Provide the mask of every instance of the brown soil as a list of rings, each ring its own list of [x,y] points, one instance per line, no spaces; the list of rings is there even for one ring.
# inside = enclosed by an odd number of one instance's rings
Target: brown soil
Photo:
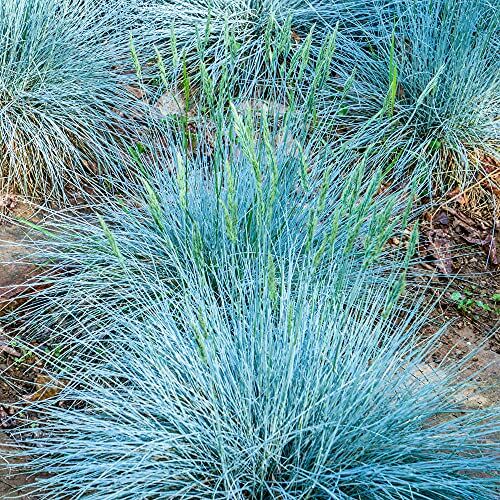
[[[426,289],[426,302],[437,304],[433,313],[434,321],[423,331],[424,335],[432,335],[444,324],[449,324],[429,362],[430,367],[438,369],[440,362],[459,361],[473,353],[463,374],[464,379],[472,375],[478,389],[469,393],[467,404],[471,407],[484,407],[496,404],[500,401],[500,221],[493,215],[490,207],[469,209],[457,203],[450,207],[444,206],[424,214],[420,228],[419,257],[426,260],[422,267],[440,274],[434,280],[435,286]]]
[[[27,494],[21,495],[17,492],[19,488],[31,483],[28,477],[12,470],[10,465],[16,461],[10,457],[7,461],[7,455],[11,453],[14,442],[9,435],[9,429],[15,428],[17,424],[13,404],[18,402],[34,391],[37,374],[39,367],[38,362],[34,356],[16,346],[0,326],[0,499],[15,498],[30,498]],[[33,211],[28,204],[18,201],[14,198],[10,198],[7,203],[2,199],[0,205],[0,316],[6,314],[16,303],[16,297],[23,293],[27,289],[22,285],[35,273],[35,268],[28,263],[23,261],[28,252],[20,245],[26,236],[27,229],[18,224],[13,224],[7,221],[5,208],[7,204],[9,215],[13,216],[33,219]]]
[[[2,457],[12,452],[12,447],[15,443],[4,433],[0,432],[0,499],[18,498],[22,498],[26,500],[31,499],[30,495],[26,493],[21,495],[18,490],[24,487],[24,488],[32,482],[28,476],[13,470],[11,466],[13,464],[20,461],[22,459],[9,459],[9,462]]]
[[[6,315],[15,305],[18,297],[27,290],[23,284],[35,273],[35,268],[27,263],[23,262],[23,258],[26,257],[27,251],[18,245],[26,237],[26,230],[18,226],[0,225],[0,315]],[[25,394],[31,391],[31,384],[34,379],[33,371],[30,365],[36,364],[30,353],[22,350],[17,346],[14,340],[9,337],[2,327],[0,327],[0,429],[7,426],[5,413],[9,411],[4,405],[16,402]]]

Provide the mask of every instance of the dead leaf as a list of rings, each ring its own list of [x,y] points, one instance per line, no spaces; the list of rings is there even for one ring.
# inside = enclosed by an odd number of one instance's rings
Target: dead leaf
[[[491,262],[492,264],[497,265],[499,264],[497,249],[496,244],[496,239],[491,236],[493,235],[488,235],[488,237],[485,242],[483,246],[487,254],[488,258]]]
[[[447,226],[449,225],[449,218],[448,214],[444,211],[441,211],[435,216],[434,221],[440,224],[440,225]]]
[[[16,350],[10,346],[6,343],[0,341],[0,354],[3,353],[17,358],[21,356],[21,353]]]
[[[452,256],[450,248],[451,249],[450,238],[447,232],[441,229],[438,229],[428,232],[428,238],[430,245],[431,254],[436,260],[438,269],[445,274],[451,274],[453,266]]]
[[[61,380],[57,380],[47,375],[38,375],[35,380],[35,384],[37,389],[34,393],[25,397],[25,399],[33,402],[36,401],[41,401],[52,398],[58,395],[65,387],[65,383]]]
[[[137,87],[131,86],[132,85],[127,85],[126,88],[127,91],[138,99],[143,99],[145,94],[144,94],[143,90]]]

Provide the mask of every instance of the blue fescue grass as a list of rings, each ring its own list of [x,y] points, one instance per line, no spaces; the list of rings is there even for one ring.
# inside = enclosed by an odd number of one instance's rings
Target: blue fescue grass
[[[129,50],[126,33],[130,30],[132,53],[144,85],[158,85],[157,98],[164,86],[159,73],[180,83],[187,108],[197,106],[194,97],[211,85],[214,99],[240,98],[247,99],[307,94],[321,104],[326,116],[309,111],[316,121],[330,122],[328,136],[330,142],[349,143],[352,150],[361,153],[376,143],[381,161],[392,163],[398,176],[415,167],[424,179],[434,178],[441,186],[468,184],[482,174],[480,162],[485,157],[498,158],[498,13],[484,0],[475,0],[471,5],[443,0],[432,3],[422,0],[416,2],[375,0],[368,2],[293,1],[179,2],[144,0],[103,6],[93,2],[61,0],[23,0],[20,4],[2,3],[2,63],[0,69],[1,92],[2,184],[6,190],[62,197],[66,183],[74,185],[92,169],[103,171],[116,170],[115,138],[110,128],[122,134],[130,124],[122,115],[137,116],[123,87],[133,79],[121,74]],[[25,44],[24,32],[33,40]]]
[[[266,22],[254,51],[249,51],[248,47],[238,41],[238,34],[232,26],[227,27],[223,37],[215,41],[210,41],[211,25],[207,26],[206,32],[197,34],[197,43],[187,48],[179,41],[174,33],[170,33],[168,40],[168,51],[162,44],[154,45],[154,52],[141,41],[139,35],[134,35],[131,40],[135,64],[140,78],[148,91],[161,95],[161,91],[171,91],[176,84],[181,95],[181,104],[189,111],[194,107],[204,106],[208,112],[223,102],[227,107],[230,101],[259,98],[269,100],[281,98],[280,105],[286,106],[301,96],[303,101],[308,100],[313,101],[325,86],[331,71],[337,33],[335,29],[324,36],[312,30],[302,38],[294,36],[291,19],[281,22]],[[206,22],[212,23],[210,16]]]
[[[106,304],[111,312],[120,308],[142,317],[144,302],[135,302],[135,283],[151,275],[150,301],[162,300],[166,283],[173,295],[182,292],[185,273],[178,274],[187,255],[216,285],[218,273],[227,266],[235,268],[272,250],[271,267],[292,256],[314,265],[319,280],[325,273],[330,261],[341,255],[352,255],[357,264],[374,281],[384,281],[386,271],[401,264],[391,262],[386,242],[405,228],[414,193],[410,191],[383,194],[379,192],[384,177],[382,168],[367,180],[363,157],[347,176],[345,165],[322,140],[322,130],[309,131],[299,111],[278,117],[269,109],[239,113],[234,105],[228,116],[223,105],[207,124],[199,123],[196,129],[186,129],[176,121],[167,125],[157,138],[158,150],[135,152],[140,174],[136,182],[128,181],[116,189],[124,194],[116,203],[93,207],[97,215],[55,219],[57,223],[44,225],[41,237],[33,240],[34,259],[46,270],[39,283],[52,286],[34,295],[24,308],[32,313],[28,326],[30,333],[59,332],[65,336],[82,330],[82,323],[107,328],[108,316],[94,313],[96,305]],[[414,234],[409,242],[409,254],[415,242]]]
[[[438,166],[435,172],[439,180],[456,183],[461,187],[477,179],[479,174],[484,173],[480,164],[486,155],[499,159],[499,129],[498,115],[500,108],[500,56],[498,34],[499,19],[498,12],[489,2],[476,0],[466,4],[443,1],[410,8],[400,22],[401,26],[398,30],[399,44],[408,39],[412,40],[408,49],[401,48],[397,63],[400,68],[401,104],[404,109],[408,104],[411,110],[405,112],[415,141],[423,155],[428,155]]]
[[[73,359],[70,364],[58,362],[58,376],[65,388],[55,397],[33,405],[43,426],[34,432],[28,425],[21,433],[32,461],[23,467],[42,475],[34,485],[41,498],[212,498],[295,499],[300,498],[377,499],[494,499],[497,491],[494,432],[498,430],[498,410],[463,411],[460,406],[462,384],[456,383],[461,366],[440,367],[440,375],[426,380],[419,372],[437,339],[417,344],[416,335],[426,319],[416,303],[402,316],[389,292],[400,279],[398,272],[375,286],[370,274],[358,270],[356,259],[338,253],[321,281],[314,268],[291,253],[288,259],[270,267],[268,254],[262,252],[255,261],[247,259],[237,268],[229,264],[218,275],[220,294],[213,294],[213,286],[190,257],[180,264],[187,275],[182,294],[173,298],[167,283],[163,300],[151,306],[148,281],[155,277],[145,276],[133,297],[135,304],[145,301],[150,313],[139,321],[122,310],[115,310],[107,339],[100,335],[83,341],[85,355]],[[96,309],[104,313],[107,305],[101,302]]]
[[[132,96],[127,93],[126,86],[130,79],[123,73],[127,66],[132,67],[126,39],[116,13],[120,11],[121,1],[112,1],[105,6],[83,0],[5,0],[0,5],[0,187],[2,192],[13,192],[42,200],[60,201],[64,199],[66,186],[79,187],[82,182],[100,173],[109,173],[118,169],[116,149],[121,140],[117,134],[126,135],[130,130],[135,105]]]
[[[499,68],[498,13],[487,0],[475,0],[470,4],[441,0],[437,2],[396,0],[365,2],[265,2],[193,2],[145,1],[139,11],[149,26],[134,33],[142,59],[161,57],[165,66],[177,68],[178,80],[184,83],[187,75],[192,88],[192,98],[208,78],[219,91],[230,86],[233,98],[237,93],[243,98],[272,95],[277,87],[301,94],[318,82],[317,70],[326,78],[314,91],[315,98],[326,116],[315,110],[316,119],[329,122],[328,141],[349,144],[352,151],[362,152],[376,144],[378,157],[373,163],[393,163],[395,180],[405,179],[411,171],[433,191],[470,185],[486,174],[481,163],[486,159],[498,160],[498,80]]]
[[[134,39],[147,54],[154,55],[153,48],[161,53],[168,66],[177,66],[180,60],[185,64],[186,69],[190,75],[197,77],[200,51],[208,74],[217,81],[223,72],[231,67],[232,77],[245,89],[257,80],[261,85],[269,85],[269,66],[295,56],[295,52],[304,42],[308,44],[313,55],[318,56],[325,41],[340,27],[344,38],[366,38],[366,33],[374,34],[381,29],[377,26],[380,18],[385,19],[394,9],[395,2],[376,0],[365,2],[315,0],[311,2],[300,0],[289,1],[275,0],[196,1],[142,0],[136,4]],[[310,71],[306,75],[307,81],[313,76]]]
[[[418,335],[428,316],[419,302],[399,302],[417,234],[410,235],[407,252],[397,255],[386,247],[387,240],[406,228],[415,190],[394,192],[382,185],[391,169],[432,163],[423,145],[439,102],[435,73],[424,74],[435,48],[423,57],[429,40],[441,40],[445,54],[453,44],[457,19],[467,19],[461,9],[446,2],[450,10],[438,14],[434,31],[428,24],[435,4],[392,2],[324,2],[145,2],[132,3],[150,28],[141,39],[133,28],[130,45],[140,88],[147,98],[179,94],[183,104],[156,123],[148,138],[129,149],[138,175],[114,186],[121,196],[92,207],[96,213],[44,224],[32,245],[35,260],[46,273],[37,283],[44,286],[24,307],[28,335],[65,345],[44,357],[57,393],[30,406],[34,416],[19,433],[31,462],[18,466],[40,476],[35,487],[41,498],[390,499],[494,499],[497,492],[499,409],[464,410],[462,374],[467,359],[453,366],[444,364],[428,379],[421,372],[439,337],[422,341]],[[432,33],[406,42],[406,34]],[[143,50],[148,44],[153,49],[145,65]],[[137,28],[133,16],[125,21]],[[424,88],[417,88],[423,74]]]
[[[486,0],[475,0],[467,3],[444,0],[433,2],[424,1],[400,2],[396,5],[394,18],[381,23],[379,34],[372,42],[360,42],[345,52],[338,43],[339,57],[347,60],[345,69],[340,71],[340,81],[349,77],[353,66],[357,68],[351,94],[345,98],[346,113],[343,122],[357,137],[355,142],[362,144],[365,139],[374,142],[377,136],[382,148],[401,158],[399,176],[405,168],[418,166],[417,172],[425,182],[440,189],[468,186],[486,174],[481,162],[487,157],[498,160],[499,69],[498,10]]]

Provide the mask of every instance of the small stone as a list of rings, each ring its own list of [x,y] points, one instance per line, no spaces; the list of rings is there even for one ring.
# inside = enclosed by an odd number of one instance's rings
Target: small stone
[[[184,115],[186,112],[184,98],[181,96],[183,95],[167,92],[158,99],[158,100],[155,106],[162,117]]]

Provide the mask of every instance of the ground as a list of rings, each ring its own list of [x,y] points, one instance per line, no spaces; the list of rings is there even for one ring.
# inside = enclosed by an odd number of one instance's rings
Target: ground
[[[478,389],[466,393],[470,407],[484,407],[497,404],[500,399],[499,371],[500,367],[500,271],[497,252],[500,247],[500,221],[493,216],[490,208],[469,208],[458,200],[427,211],[421,216],[418,255],[421,262],[415,266],[415,271],[428,273],[422,280],[428,280],[429,273],[433,273],[433,285],[426,290],[425,301],[436,304],[433,320],[421,333],[426,336],[435,333],[441,324],[450,322],[438,345],[422,371],[439,370],[439,365],[445,358],[449,361],[459,361],[475,350],[464,375],[473,374]],[[35,398],[44,382],[40,360],[29,352],[19,350],[10,341],[8,331],[0,329],[0,498],[9,498],[18,486],[29,483],[27,477],[10,475],[7,462],[1,460],[7,451],[12,438],[10,434],[17,424],[12,405],[20,401],[28,403]],[[17,245],[25,236],[26,230],[4,221],[0,226],[0,315],[10,309],[12,301],[24,290],[21,284],[36,270],[27,263],[14,263],[23,258],[25,252]],[[26,216],[21,206],[16,208],[16,215]],[[420,293],[417,286],[411,293]]]
[[[435,321],[424,330],[423,335],[432,335],[441,324],[449,323],[439,343],[438,349],[432,354],[429,364],[437,368],[443,360],[461,360],[475,350],[466,367],[464,377],[474,374],[478,389],[469,395],[469,406],[484,407],[500,402],[500,254],[500,221],[496,212],[489,206],[472,208],[458,202],[425,212],[420,223],[419,256],[427,261],[420,267],[433,269],[440,272],[440,277],[434,279],[436,286],[429,287],[426,292],[428,303],[435,301],[437,306],[433,314]]]

